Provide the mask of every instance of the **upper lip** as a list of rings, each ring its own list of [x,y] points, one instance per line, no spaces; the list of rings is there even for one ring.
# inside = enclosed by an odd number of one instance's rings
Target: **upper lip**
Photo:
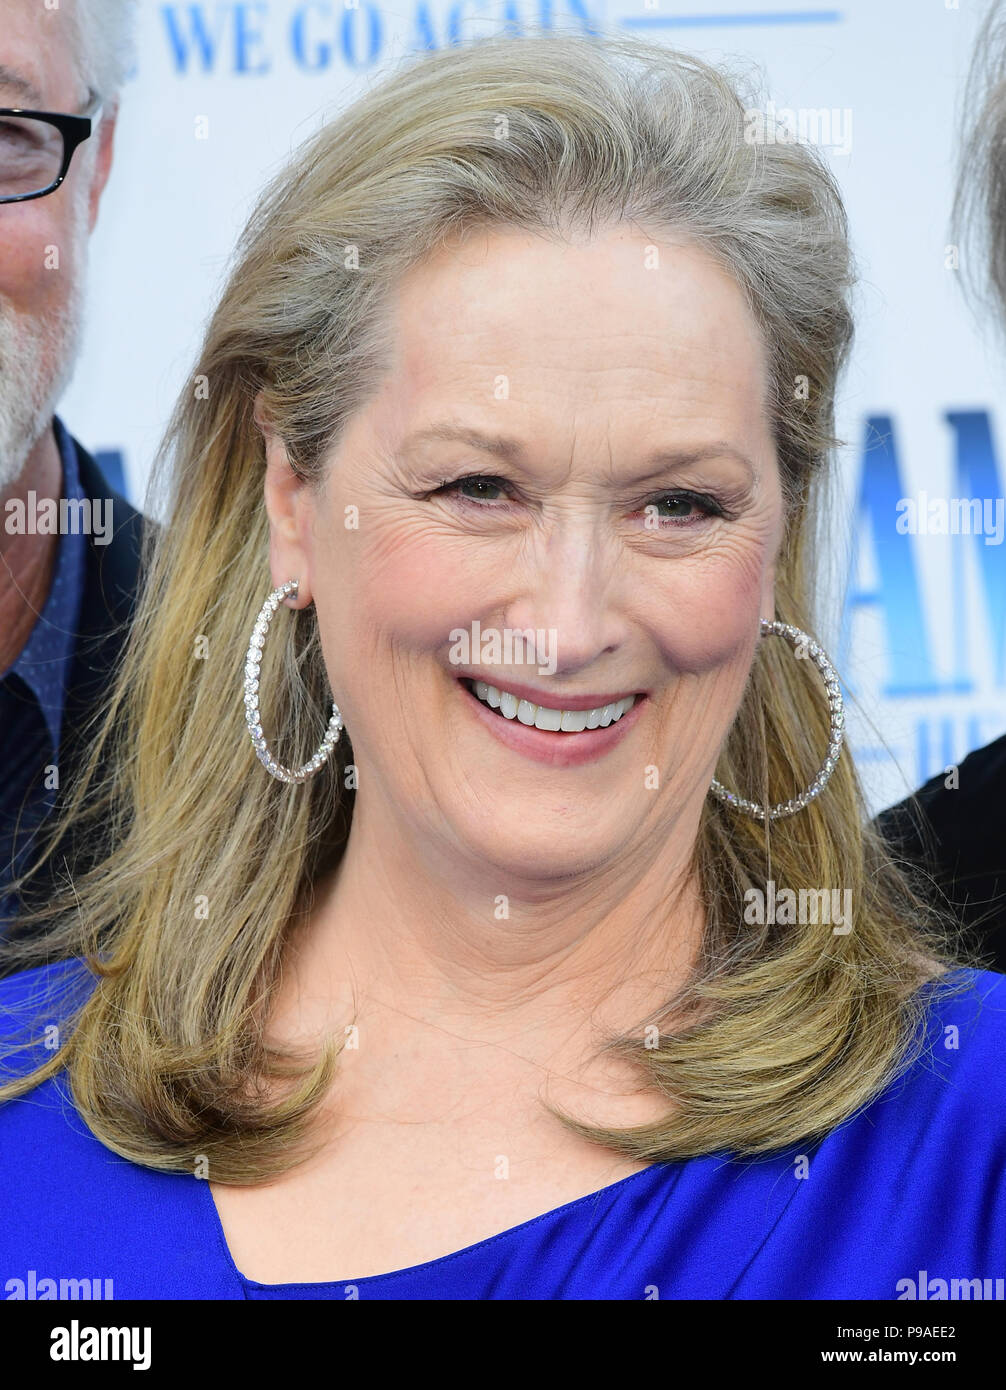
[[[559,710],[582,711],[614,704],[632,695],[640,695],[644,693],[637,690],[627,690],[619,694],[573,694],[541,689],[497,675],[488,676],[473,672],[461,672],[458,678],[473,681],[480,681],[536,705]]]

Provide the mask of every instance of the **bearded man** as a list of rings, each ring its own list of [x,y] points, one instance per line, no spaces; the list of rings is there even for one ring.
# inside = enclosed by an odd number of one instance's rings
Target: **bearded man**
[[[75,767],[88,748],[88,727],[117,662],[133,610],[139,575],[142,517],[108,485],[91,456],[74,439],[54,412],[73,372],[81,339],[88,246],[112,163],[118,94],[129,64],[134,0],[74,0],[52,9],[33,0],[4,0],[0,40],[0,766],[0,974],[13,967],[7,957],[22,928],[15,923],[34,891],[82,868],[78,850],[67,843],[39,873],[35,867],[42,825],[72,784]],[[19,893],[10,891],[13,878],[32,871]]]

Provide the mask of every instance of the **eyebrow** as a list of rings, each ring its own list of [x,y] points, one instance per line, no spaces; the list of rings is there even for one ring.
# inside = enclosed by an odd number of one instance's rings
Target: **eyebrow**
[[[527,456],[521,441],[501,435],[487,434],[473,428],[444,423],[429,426],[406,437],[398,452],[405,454],[426,443],[445,442],[459,442],[512,463],[521,463]],[[716,441],[701,446],[653,450],[646,458],[647,471],[634,476],[630,481],[635,484],[659,477],[670,470],[718,458],[731,458],[745,466],[753,476],[756,472],[754,464],[745,453],[727,441]]]
[[[12,89],[33,105],[41,107],[43,103],[43,98],[38,88],[26,77],[14,70],[0,64],[0,88],[7,88]]]
[[[486,434],[475,429],[446,422],[429,426],[406,437],[398,452],[407,453],[427,443],[440,442],[459,442],[509,461],[518,462],[524,458],[525,450],[519,441],[500,435]]]

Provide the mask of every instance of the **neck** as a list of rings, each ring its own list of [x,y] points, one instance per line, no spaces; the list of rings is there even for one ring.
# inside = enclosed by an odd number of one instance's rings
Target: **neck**
[[[426,1048],[465,1042],[517,1050],[526,1062],[573,1070],[609,1033],[636,1033],[644,1044],[643,1022],[666,1003],[687,978],[699,947],[705,920],[691,859],[701,807],[684,812],[668,834],[642,837],[651,848],[649,863],[624,853],[608,867],[537,881],[415,841],[395,812],[372,807],[358,793],[349,845],[337,872],[319,888],[309,920],[295,934],[276,1014],[282,1033],[304,1036],[348,1022],[351,1015],[387,1026],[368,1029],[368,1054],[403,1055],[403,1038],[418,1030]]]
[[[19,656],[45,603],[51,584],[58,544],[58,535],[24,534],[11,528],[12,518],[20,508],[8,506],[12,501],[27,508],[28,493],[34,491],[38,500],[51,498],[58,502],[61,494],[62,468],[52,427],[46,429],[33,447],[19,476],[0,493],[0,589],[0,674],[6,671]]]

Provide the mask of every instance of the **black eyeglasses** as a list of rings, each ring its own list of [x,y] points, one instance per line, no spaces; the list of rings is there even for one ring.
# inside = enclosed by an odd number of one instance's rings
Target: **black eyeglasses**
[[[83,115],[78,115],[0,107],[0,203],[20,202],[45,196],[59,187],[66,177],[74,152],[91,134],[100,119],[101,103],[95,99]]]

